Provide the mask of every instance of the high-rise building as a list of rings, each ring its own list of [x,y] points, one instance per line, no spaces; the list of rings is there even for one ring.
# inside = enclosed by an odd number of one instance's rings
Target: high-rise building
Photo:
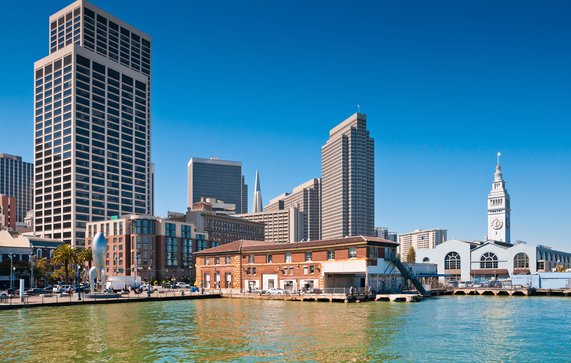
[[[328,140],[322,147],[322,154],[321,203],[322,213],[321,217],[322,239],[332,239],[341,237],[361,235],[370,236],[375,235],[374,226],[374,141],[369,135],[369,131],[366,127],[366,114],[355,113],[330,131]]]
[[[259,174],[259,170],[256,170],[255,185],[254,189],[253,204],[253,208],[252,213],[259,213],[263,212],[263,205],[261,192],[261,188]]]
[[[381,227],[375,227],[376,235],[377,237],[382,238],[389,241],[398,242],[398,236],[396,232],[391,232],[387,229],[389,228]]]
[[[264,240],[269,242],[280,243],[298,242],[303,239],[304,225],[303,226],[304,218],[303,219],[304,213],[300,211],[297,205],[292,205],[285,209],[271,212],[272,211],[265,211],[253,213],[236,215],[239,218],[254,222],[262,223],[264,226]]]
[[[221,160],[217,158],[203,159],[205,158],[191,158],[188,164],[188,208],[192,208],[194,204],[198,202],[203,198],[212,198],[223,201],[230,204],[235,204],[237,213],[247,213],[247,193],[247,189],[242,172],[242,162],[234,161]]]
[[[320,202],[320,196],[321,192],[320,185],[320,179],[314,178],[294,188],[291,193],[285,193],[272,199],[268,205],[263,209],[267,212],[274,212],[280,210],[286,209],[292,206],[298,206],[300,211],[303,212],[303,240],[320,240],[321,230],[320,217],[321,213]]]
[[[510,243],[511,239],[510,232],[511,228],[510,223],[510,197],[505,186],[505,182],[503,179],[500,161],[501,154],[498,151],[497,158],[497,163],[491,190],[488,196],[488,231],[487,240]]]
[[[447,229],[432,229],[430,230],[417,230],[413,232],[400,234],[398,237],[401,261],[405,262],[411,246],[417,251],[419,249],[434,249],[434,248],[447,240]]]
[[[24,222],[27,212],[33,209],[33,170],[34,166],[32,163],[24,162],[21,157],[7,154],[0,153],[0,194],[16,198],[16,208],[13,212],[15,215],[16,222]]]
[[[123,214],[151,214],[152,180],[150,136],[151,70],[151,40],[150,36],[87,2],[79,0],[50,16],[50,54],[35,63],[35,232],[45,237],[59,238],[75,246],[85,246],[85,223]]]

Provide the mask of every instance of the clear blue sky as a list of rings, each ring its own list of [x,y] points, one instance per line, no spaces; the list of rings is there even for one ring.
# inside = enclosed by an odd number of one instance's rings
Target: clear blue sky
[[[170,1],[98,0],[94,3],[153,36],[153,69],[152,158],[156,165],[156,214],[186,209],[186,165],[190,156],[241,160],[251,192],[256,168],[260,169],[264,201],[320,174],[320,149],[332,127],[356,111],[357,103],[368,117],[368,125],[376,144],[376,224],[400,232],[437,227],[449,229],[449,238],[482,239],[487,231],[486,200],[493,176],[496,150],[502,150],[504,175],[512,200],[512,238],[571,251],[571,240],[567,231],[571,216],[571,46],[571,2],[565,1],[307,1]],[[6,50],[0,60],[0,151],[32,157],[33,62],[48,54],[48,16],[69,3],[61,0],[26,2],[2,2],[3,14],[15,14],[0,21],[1,46]]]

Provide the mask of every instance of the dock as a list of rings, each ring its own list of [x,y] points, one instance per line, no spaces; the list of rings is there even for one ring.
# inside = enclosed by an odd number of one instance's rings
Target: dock
[[[375,301],[379,301],[402,302],[417,302],[421,301],[424,297],[422,295],[418,294],[377,294],[375,298]]]

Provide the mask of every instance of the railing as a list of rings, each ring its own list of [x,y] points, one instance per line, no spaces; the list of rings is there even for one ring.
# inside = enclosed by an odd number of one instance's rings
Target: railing
[[[421,281],[408,269],[406,265],[402,263],[398,257],[396,257],[389,260],[394,264],[404,277],[410,281],[412,283],[419,293],[426,296],[428,293],[425,289]]]

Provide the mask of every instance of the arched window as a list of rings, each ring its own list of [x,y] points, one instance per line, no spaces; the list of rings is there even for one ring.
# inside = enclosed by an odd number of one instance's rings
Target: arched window
[[[522,252],[517,254],[516,254],[514,258],[514,268],[517,269],[529,268],[529,258],[527,254]]]
[[[427,263],[431,261],[430,260],[428,257],[424,257],[423,259],[423,263]]]
[[[480,268],[483,269],[487,269],[498,268],[498,260],[497,256],[493,253],[492,252],[488,252],[484,254],[483,254],[480,261]]]
[[[445,257],[445,269],[461,269],[461,259],[459,254],[455,252],[449,252]]]

